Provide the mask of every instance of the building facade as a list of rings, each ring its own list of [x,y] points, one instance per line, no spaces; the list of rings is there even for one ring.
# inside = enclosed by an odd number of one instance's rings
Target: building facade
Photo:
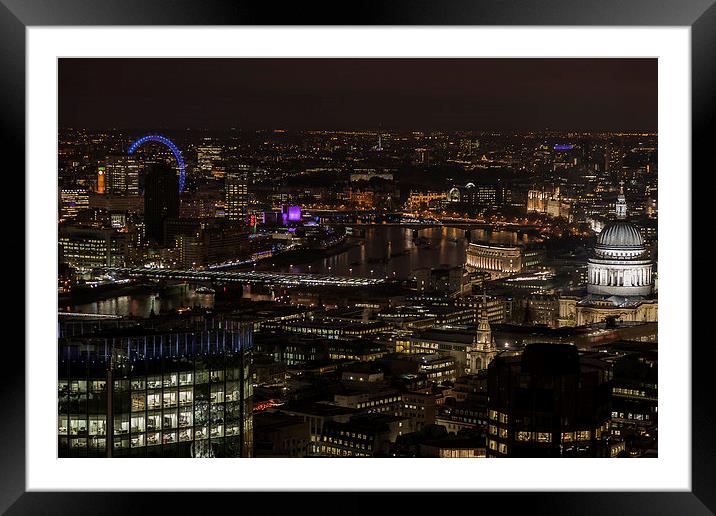
[[[218,329],[202,329],[197,330],[163,331],[134,328],[121,328],[59,338],[58,360],[58,452],[60,457],[85,457],[96,456],[249,457],[252,451],[252,386],[249,368],[253,334],[249,326]]]
[[[466,265],[469,269],[486,271],[499,274],[514,274],[518,273],[523,269],[522,250],[520,246],[501,245],[489,243],[469,243],[467,250]]]
[[[117,195],[140,196],[140,182],[139,178],[141,167],[139,160],[135,156],[129,155],[114,155],[107,156],[104,171],[104,193]]]
[[[72,188],[68,189],[60,189],[60,217],[64,219],[72,219],[76,217],[80,211],[89,209],[89,194],[86,190],[77,188]]]
[[[497,204],[499,195],[499,188],[493,184],[483,184],[467,183],[464,187],[460,186],[448,190],[446,198],[449,206],[450,204],[470,206],[493,206]]]
[[[109,266],[120,267],[124,265],[127,251],[127,241],[125,233],[119,233],[115,230],[110,228],[99,228],[79,226],[63,226],[59,228],[58,242],[59,252],[59,261],[80,269],[88,269]]]
[[[248,191],[248,187],[250,180],[250,167],[246,165],[232,165],[225,175],[225,215],[228,220],[234,222],[246,223],[246,219],[248,215],[249,200]]]

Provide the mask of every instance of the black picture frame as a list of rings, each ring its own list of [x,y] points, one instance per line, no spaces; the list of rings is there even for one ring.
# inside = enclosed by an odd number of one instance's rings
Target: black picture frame
[[[150,25],[522,25],[691,26],[692,43],[692,148],[693,170],[713,170],[712,150],[716,137],[716,6],[713,0],[593,0],[577,3],[572,0],[508,0],[474,1],[387,0],[344,3],[320,1],[276,5],[269,2],[202,0],[0,0],[0,98],[5,152],[19,158],[19,168],[24,165],[25,122],[25,28],[35,26]],[[692,348],[692,492],[486,493],[479,494],[473,508],[525,506],[531,513],[557,514],[712,514],[716,509],[716,448],[713,431],[716,408],[713,385],[709,378],[712,368],[709,341],[698,341]],[[211,502],[195,494],[167,493],[156,495],[125,493],[25,493],[25,427],[8,421],[25,421],[25,349],[9,342],[5,346],[3,386],[0,392],[3,422],[0,426],[1,473],[0,510],[9,514],[102,514],[147,513],[147,504],[161,503],[165,511],[184,513],[197,502],[203,511],[240,496],[246,509],[255,502],[248,493],[212,494]],[[301,493],[273,494],[271,508],[259,511],[272,514],[306,506],[323,513]],[[360,493],[341,493],[339,504],[328,510],[362,514],[375,508],[373,499]],[[400,511],[424,510],[430,496],[415,494],[401,502]],[[28,185],[18,184],[19,190],[27,193]],[[668,343],[685,347],[692,343]]]

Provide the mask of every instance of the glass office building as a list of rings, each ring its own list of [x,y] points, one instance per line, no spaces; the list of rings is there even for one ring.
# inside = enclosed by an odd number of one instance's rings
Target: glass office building
[[[252,449],[252,385],[249,371],[252,336],[251,326],[238,325],[227,327],[205,327],[176,330],[151,330],[144,328],[125,328],[105,329],[92,333],[61,336],[59,340],[58,367],[58,456],[63,457],[126,457],[130,456],[213,457],[249,457]]]

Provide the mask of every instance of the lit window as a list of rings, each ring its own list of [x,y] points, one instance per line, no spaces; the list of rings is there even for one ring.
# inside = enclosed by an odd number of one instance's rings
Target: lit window
[[[551,442],[552,438],[551,434],[547,432],[537,432],[537,442]]]
[[[532,432],[518,431],[516,434],[516,440],[519,441],[530,441],[532,437]]]
[[[591,436],[591,432],[587,430],[583,431],[578,431],[576,432],[578,441],[583,441],[590,440]]]

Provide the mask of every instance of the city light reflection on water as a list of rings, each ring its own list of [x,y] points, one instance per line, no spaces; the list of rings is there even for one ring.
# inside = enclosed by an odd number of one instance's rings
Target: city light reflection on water
[[[464,264],[467,244],[464,229],[436,227],[419,230],[419,236],[426,239],[421,247],[414,244],[412,229],[395,226],[367,228],[364,241],[342,253],[308,263],[276,267],[273,271],[316,274],[327,274],[371,278],[389,277],[408,278],[415,269],[445,265],[454,266]],[[157,292],[118,296],[94,302],[59,308],[63,311],[114,315],[148,317],[153,309],[155,313],[163,313],[177,308],[199,306],[205,308],[214,307],[214,294],[197,293],[194,286],[183,284],[164,292],[160,296]],[[486,231],[481,229],[470,232],[472,241],[489,241],[494,243],[511,244],[529,241],[528,235],[510,231]]]
[[[158,296],[158,292],[146,293],[114,297],[90,303],[80,304],[70,307],[60,307],[60,311],[67,311],[85,313],[92,313],[112,315],[148,317],[153,309],[156,314],[182,307],[189,307],[198,306],[210,309],[214,304],[214,294],[197,293],[194,287],[189,285],[180,285]]]
[[[464,230],[455,228],[435,227],[420,230],[419,236],[425,238],[429,244],[421,247],[416,246],[413,242],[411,229],[396,226],[370,228],[366,229],[364,243],[339,254],[309,263],[294,265],[290,272],[309,272],[316,273],[329,273],[342,276],[379,277],[391,277],[395,271],[395,277],[408,277],[415,269],[445,265],[460,265],[464,263],[467,244]],[[471,241],[489,241],[494,243],[511,244],[528,241],[527,235],[511,231],[497,231],[489,232],[481,229],[471,231]],[[275,269],[288,272],[289,266]]]

